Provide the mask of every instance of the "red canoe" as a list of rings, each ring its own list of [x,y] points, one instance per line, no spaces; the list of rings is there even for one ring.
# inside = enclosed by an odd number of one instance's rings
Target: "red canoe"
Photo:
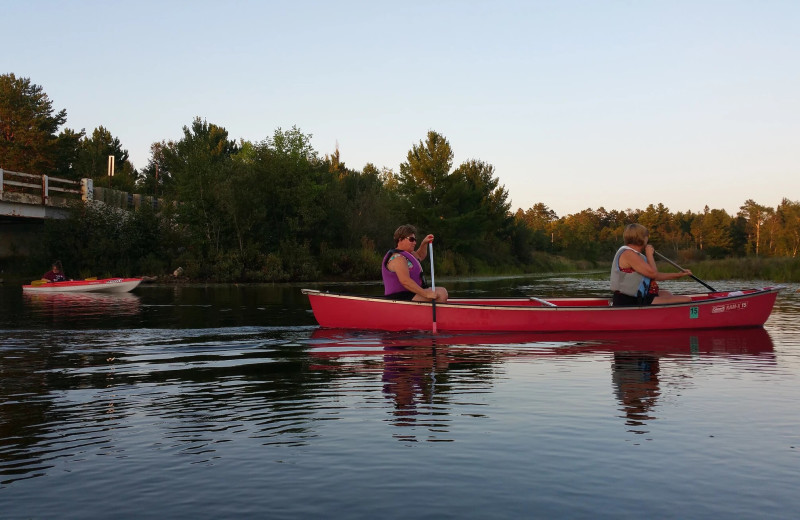
[[[765,288],[688,295],[693,299],[688,303],[634,307],[611,307],[607,298],[454,298],[443,304],[436,304],[436,322],[438,331],[514,331],[537,332],[581,331],[668,330],[676,330],[762,326],[770,315],[780,287]],[[384,330],[391,331],[432,330],[432,309],[430,303],[399,301],[378,297],[367,297],[302,289],[308,297],[315,317],[321,326],[327,328]]]

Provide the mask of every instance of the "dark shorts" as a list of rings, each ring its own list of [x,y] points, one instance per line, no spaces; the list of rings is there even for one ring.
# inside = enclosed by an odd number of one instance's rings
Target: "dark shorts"
[[[408,291],[403,291],[401,292],[393,293],[385,296],[386,298],[394,300],[410,301],[414,299],[415,293]]]
[[[651,305],[654,298],[658,295],[654,294],[648,294],[643,298],[636,296],[631,296],[616,292],[612,296],[612,306],[636,306]]]

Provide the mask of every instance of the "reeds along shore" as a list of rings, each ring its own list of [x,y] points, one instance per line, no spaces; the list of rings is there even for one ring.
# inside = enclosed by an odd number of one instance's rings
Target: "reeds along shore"
[[[762,280],[773,283],[800,283],[800,258],[771,258],[745,257],[691,262],[682,260],[682,266],[692,270],[693,274],[703,280]],[[586,273],[601,278],[606,276],[606,266],[599,262],[577,261],[543,253],[539,253],[530,265],[510,270],[500,270],[469,274],[451,273],[437,267],[437,276],[458,277],[475,275],[494,276],[535,274],[540,275],[563,273]],[[133,273],[129,276],[143,277],[145,282],[175,284],[214,281],[222,281],[211,278],[199,278],[186,276],[182,268],[170,273]],[[247,280],[243,282],[262,282],[337,281],[341,280],[356,281],[378,280],[365,264],[358,272],[361,277],[349,277],[346,272],[336,276],[321,274],[317,279],[293,280],[284,278],[280,280]],[[6,284],[28,283],[37,273],[5,269],[3,274]],[[675,270],[665,262],[659,262],[659,269],[666,271]],[[79,278],[98,275],[96,273],[81,272]],[[119,273],[105,273],[99,273],[104,277],[120,276]],[[447,260],[443,258],[442,267],[446,266]],[[19,264],[29,266],[30,262],[26,261]],[[375,254],[374,260],[379,262],[379,257]]]
[[[746,257],[744,258],[733,258],[714,260],[705,260],[692,265],[685,266],[693,271],[695,275],[702,279],[718,280],[729,279],[765,280],[782,283],[800,283],[800,258],[772,257],[774,258]]]

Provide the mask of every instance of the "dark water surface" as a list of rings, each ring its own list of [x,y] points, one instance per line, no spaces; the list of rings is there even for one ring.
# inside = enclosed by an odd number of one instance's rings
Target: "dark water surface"
[[[424,334],[327,331],[318,329],[299,286],[142,286],[129,295],[23,296],[19,287],[0,287],[0,518],[231,518],[793,518],[800,508],[800,286],[786,286],[765,328],[719,331],[618,334]],[[604,295],[607,281],[581,276],[443,281],[453,295]],[[714,282],[720,289],[764,286],[769,281]],[[368,284],[337,287],[353,293],[377,294],[381,287]],[[700,292],[698,284],[677,282],[667,288]]]

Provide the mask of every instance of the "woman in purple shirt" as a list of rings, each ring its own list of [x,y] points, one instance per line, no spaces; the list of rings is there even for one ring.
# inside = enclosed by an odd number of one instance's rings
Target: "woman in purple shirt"
[[[448,295],[447,290],[437,286],[435,290],[423,287],[422,267],[420,262],[427,257],[427,244],[434,241],[434,236],[430,234],[426,236],[416,250],[416,229],[410,225],[402,225],[394,232],[395,248],[387,252],[382,263],[382,276],[385,288],[385,295],[392,298],[412,301],[430,301],[434,299],[438,302],[447,302]]]

